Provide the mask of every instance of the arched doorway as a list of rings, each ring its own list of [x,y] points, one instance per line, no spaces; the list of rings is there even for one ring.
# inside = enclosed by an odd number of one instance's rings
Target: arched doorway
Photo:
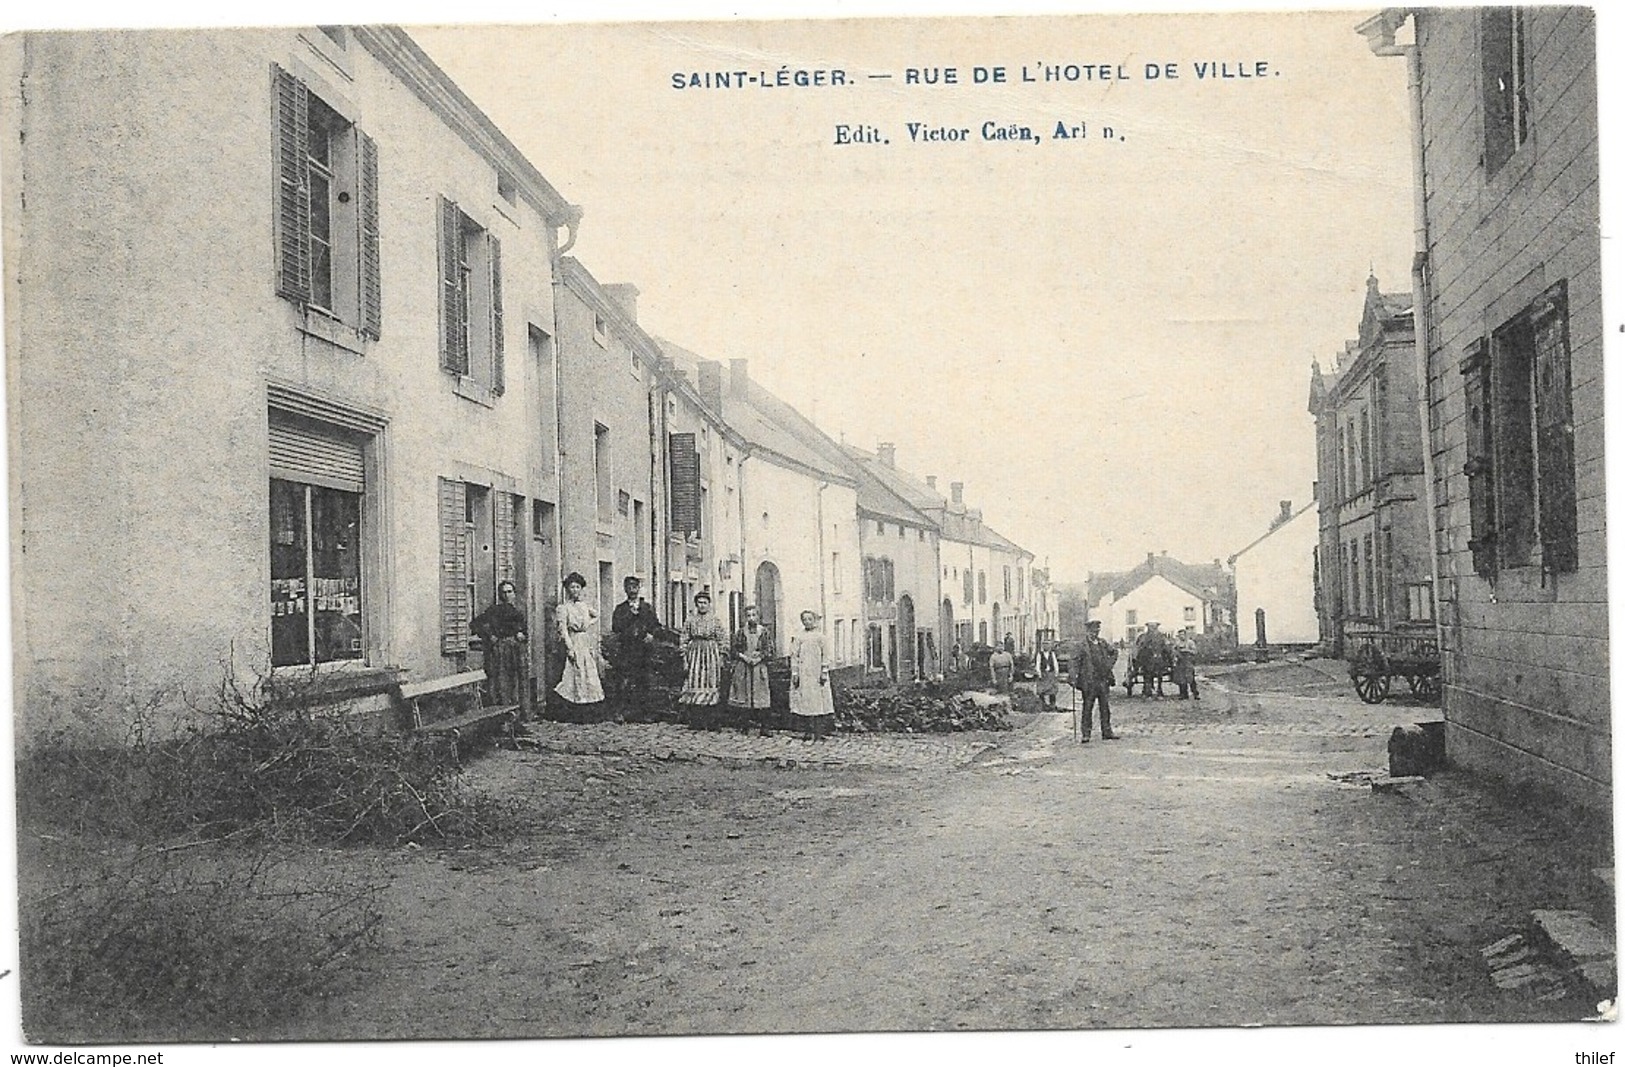
[[[899,646],[899,653],[897,660],[896,674],[899,680],[908,681],[916,678],[915,615],[914,603],[909,595],[905,594],[898,599],[897,606],[898,615],[897,628]]]
[[[773,563],[764,561],[757,569],[755,581],[755,600],[762,622],[770,628],[776,644],[782,648],[786,638],[780,615],[781,585],[778,568]]]

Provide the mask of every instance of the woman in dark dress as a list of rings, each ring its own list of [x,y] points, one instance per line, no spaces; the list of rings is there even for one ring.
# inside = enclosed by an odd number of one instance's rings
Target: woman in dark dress
[[[526,694],[526,642],[529,634],[526,614],[516,606],[516,587],[512,581],[502,581],[498,586],[498,600],[473,620],[472,629],[481,639],[484,649],[484,666],[493,703],[504,706],[524,704]]]

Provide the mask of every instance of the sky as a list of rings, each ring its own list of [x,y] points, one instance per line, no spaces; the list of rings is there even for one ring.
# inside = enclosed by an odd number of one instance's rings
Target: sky
[[[1308,383],[1312,359],[1328,367],[1356,329],[1370,272],[1389,290],[1408,290],[1412,239],[1411,161],[1404,61],[1374,57],[1354,28],[1370,11],[1274,14],[411,28],[415,38],[585,216],[572,252],[602,281],[636,284],[643,327],[714,359],[748,359],[752,375],[838,437],[867,448],[891,440],[906,470],[966,484],[966,499],[1064,581],[1129,566],[1153,550],[1195,562],[1226,558],[1264,532],[1282,500],[1307,503],[1315,475]],[[674,73],[842,69],[853,84],[820,88],[674,89]],[[970,131],[960,143],[910,141],[908,123]],[[1128,79],[1066,81],[1066,64],[1121,67]],[[983,140],[987,122],[1032,128],[1040,143]],[[837,125],[876,128],[889,144],[834,144]],[[1254,78],[1197,78],[1197,63],[1244,67]],[[925,84],[928,69],[953,67],[958,84]],[[1084,137],[1056,141],[1055,124],[1084,127]],[[1062,81],[1044,81],[1045,66],[1062,66]]]

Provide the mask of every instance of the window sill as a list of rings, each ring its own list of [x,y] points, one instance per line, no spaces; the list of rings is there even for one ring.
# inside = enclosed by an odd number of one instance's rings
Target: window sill
[[[465,375],[457,375],[455,379],[454,391],[456,395],[487,408],[494,408],[494,395],[488,387],[477,380]]]
[[[305,308],[298,326],[300,332],[357,355],[365,355],[365,341],[357,330],[329,314],[314,308]]]

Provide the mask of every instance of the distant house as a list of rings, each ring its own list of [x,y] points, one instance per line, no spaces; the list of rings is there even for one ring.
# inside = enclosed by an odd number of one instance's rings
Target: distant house
[[[1315,552],[1320,533],[1317,510],[1314,501],[1294,512],[1286,499],[1267,532],[1229,558],[1235,587],[1238,639],[1242,643],[1266,641],[1273,645],[1318,643],[1322,637],[1316,607]]]
[[[1101,621],[1101,637],[1109,641],[1131,642],[1155,621],[1165,634],[1189,627],[1212,642],[1230,645],[1235,639],[1234,589],[1230,576],[1217,559],[1211,565],[1188,565],[1164,553],[1148,553],[1145,561],[1128,572],[1091,574],[1089,580],[1088,619]]]
[[[1606,811],[1611,805],[1611,737],[1605,522],[1602,275],[1600,262],[1596,14],[1591,8],[1534,6],[1388,9],[1360,26],[1377,55],[1406,57],[1411,66],[1413,143],[1420,183],[1415,285],[1427,352],[1424,386],[1431,474],[1447,757],[1452,763],[1522,783],[1535,783]],[[1409,20],[1415,45],[1396,45],[1397,33]]]
[[[862,555],[865,629],[862,635],[861,659],[867,669],[882,672],[892,679],[910,680],[932,677],[942,672],[942,639],[938,609],[940,552],[940,530],[937,523],[892,487],[885,475],[896,472],[895,444],[881,443],[873,454],[849,446],[845,449],[858,475],[857,500],[860,551]],[[855,642],[861,635],[848,635]]]

